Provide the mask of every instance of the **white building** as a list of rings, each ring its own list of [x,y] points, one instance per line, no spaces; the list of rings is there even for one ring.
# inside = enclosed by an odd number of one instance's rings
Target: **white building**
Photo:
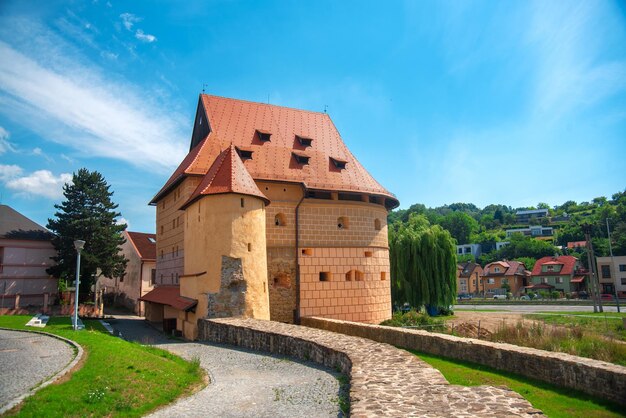
[[[600,284],[602,293],[614,294],[616,293],[621,298],[626,298],[626,256],[616,256],[612,257],[598,257],[596,258]]]

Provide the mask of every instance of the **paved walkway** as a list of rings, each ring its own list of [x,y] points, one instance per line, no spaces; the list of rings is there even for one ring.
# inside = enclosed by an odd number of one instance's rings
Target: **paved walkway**
[[[46,381],[67,366],[75,356],[73,348],[66,342],[46,335],[17,331],[0,330],[0,410],[18,397],[23,396],[36,386]]]
[[[150,416],[159,417],[333,417],[340,416],[338,397],[339,390],[338,373],[320,367],[314,363],[302,362],[280,356],[267,355],[231,346],[211,343],[191,343],[166,338],[138,317],[117,315],[115,320],[108,321],[126,339],[157,346],[166,349],[187,359],[198,358],[202,367],[207,371],[211,382],[206,388],[195,394],[160,410]]]

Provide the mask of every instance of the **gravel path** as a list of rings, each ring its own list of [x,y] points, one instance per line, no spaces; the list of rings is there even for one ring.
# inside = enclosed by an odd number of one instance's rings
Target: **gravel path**
[[[16,331],[0,330],[0,409],[14,399],[27,393],[30,389],[47,380],[60,371],[71,362],[75,355],[72,347],[63,341],[46,335]]]
[[[208,372],[210,382],[207,387],[193,395],[164,408],[150,416],[156,417],[334,417],[341,416],[338,399],[340,387],[338,380],[339,374],[312,363],[296,361],[285,357],[262,354],[231,346],[210,343],[188,342],[169,340],[146,324],[141,318],[117,316],[116,320],[109,321],[115,330],[121,332],[124,338],[154,345],[166,349],[187,359],[199,358],[201,366]]]

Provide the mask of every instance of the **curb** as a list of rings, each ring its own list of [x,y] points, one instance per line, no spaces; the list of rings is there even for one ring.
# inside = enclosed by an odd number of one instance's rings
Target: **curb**
[[[76,349],[76,354],[71,362],[66,367],[44,382],[31,389],[26,393],[19,396],[11,400],[4,406],[0,408],[0,415],[1,415],[10,410],[21,403],[27,398],[33,395],[41,389],[55,382],[70,372],[83,357],[84,351],[82,347],[78,343],[63,337],[53,334],[41,331],[31,330],[22,330],[0,327],[0,330],[40,334],[48,336],[65,342]]]

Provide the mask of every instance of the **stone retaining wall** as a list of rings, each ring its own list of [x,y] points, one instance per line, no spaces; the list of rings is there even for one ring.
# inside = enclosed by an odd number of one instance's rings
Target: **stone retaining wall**
[[[307,317],[302,319],[302,325],[359,337],[432,354],[476,363],[551,383],[559,386],[576,390],[626,406],[626,367],[609,363],[562,353],[552,352],[502,343],[496,343],[475,339],[458,337],[424,331],[373,325],[320,318]]]
[[[235,345],[255,350],[285,355],[304,360],[310,360],[345,373],[350,378],[350,408],[352,417],[392,417],[409,416],[432,417],[543,417],[542,413],[516,393],[505,388],[488,386],[468,387],[450,385],[440,373],[411,353],[389,345],[362,338],[340,334],[312,328],[261,320],[233,318],[198,320],[199,339]]]

